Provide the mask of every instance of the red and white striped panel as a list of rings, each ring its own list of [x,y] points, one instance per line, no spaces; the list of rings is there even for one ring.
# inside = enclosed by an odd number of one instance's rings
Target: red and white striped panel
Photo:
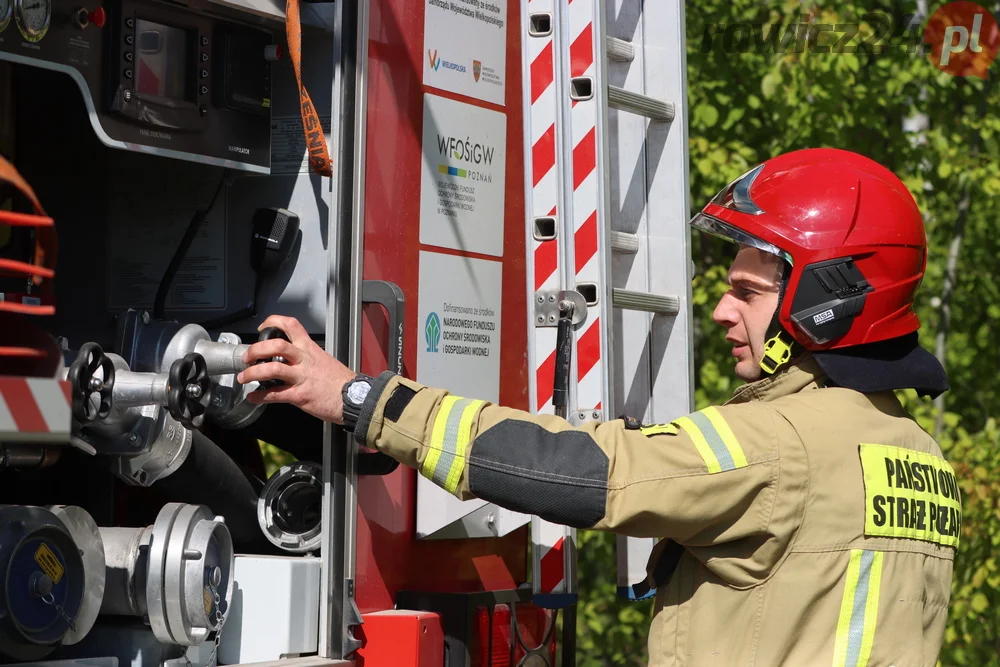
[[[559,184],[558,153],[556,137],[556,122],[559,99],[556,83],[556,69],[555,16],[553,0],[527,0],[521,4],[526,10],[524,29],[524,55],[528,65],[526,94],[530,103],[527,119],[530,154],[531,193],[527,218],[529,243],[532,250],[532,259],[529,263],[529,278],[534,291],[560,289],[559,263],[559,239],[538,241],[533,238],[534,218],[558,215]],[[556,332],[555,328],[535,327],[532,335],[534,339],[535,381],[531,408],[539,413],[552,413],[552,397],[555,362]],[[536,37],[529,35],[530,14],[547,14],[552,17],[553,31],[546,36]]]
[[[575,279],[577,284],[590,283],[598,285],[599,304],[589,307],[587,319],[577,336],[575,357],[577,365],[577,399],[574,408],[582,410],[602,410],[604,406],[606,376],[602,362],[602,349],[606,343],[602,340],[603,280],[602,272],[601,231],[604,222],[599,185],[598,154],[599,143],[598,120],[600,112],[599,104],[594,16],[595,7],[601,3],[578,0],[568,4],[570,36],[570,71],[572,77],[590,76],[594,81],[594,95],[588,100],[574,101],[570,115],[573,162],[572,169]]]
[[[558,108],[564,101],[557,81],[559,58],[555,36],[559,17],[553,0],[522,0],[523,56],[525,64],[524,91],[526,104],[526,168],[529,175],[526,214],[528,246],[532,254],[527,263],[529,287],[533,292],[562,289],[560,262],[566,249],[560,247],[559,216],[561,166],[560,145],[557,139]],[[575,581],[565,573],[575,571],[575,533],[567,527],[549,523],[534,515],[531,519],[533,567],[533,595],[538,596],[565,596],[575,594]],[[557,329],[553,327],[535,327],[532,298],[528,303],[534,377],[530,385],[530,410],[538,414],[554,414],[553,399]],[[544,241],[534,239],[534,219],[548,215],[557,219],[556,239]],[[546,36],[532,36],[529,31],[531,14],[548,14],[553,30]]]
[[[534,595],[559,596],[572,595],[576,593],[576,584],[572,579],[567,582],[566,571],[573,571],[571,564],[575,556],[575,532],[564,526],[550,523],[532,516],[531,530],[533,545],[533,553],[538,552],[539,556],[533,558],[533,591]]]
[[[70,435],[71,421],[71,395],[69,382],[46,378],[30,378],[11,376],[0,376],[0,443],[24,442],[54,443],[67,441]]]

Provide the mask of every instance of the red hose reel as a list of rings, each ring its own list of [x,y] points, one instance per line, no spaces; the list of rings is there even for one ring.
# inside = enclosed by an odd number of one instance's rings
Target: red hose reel
[[[0,225],[23,228],[27,227],[35,229],[35,246],[31,263],[0,257],[0,274],[22,276],[38,289],[37,294],[41,303],[25,303],[25,298],[18,301],[5,298],[0,301],[0,375],[48,375],[59,356],[58,346],[46,332],[23,316],[49,316],[55,313],[53,287],[57,249],[57,236],[53,219],[46,214],[33,190],[9,161],[0,156],[0,179],[16,187],[32,205],[34,212],[28,213],[0,210]]]

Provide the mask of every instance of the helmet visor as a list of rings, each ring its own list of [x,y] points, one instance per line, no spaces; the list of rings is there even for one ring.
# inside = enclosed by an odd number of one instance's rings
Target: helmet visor
[[[752,235],[747,232],[703,212],[699,212],[691,221],[691,225],[700,230],[733,243],[753,247],[784,259],[791,267],[793,264],[792,256],[787,252],[770,243]]]

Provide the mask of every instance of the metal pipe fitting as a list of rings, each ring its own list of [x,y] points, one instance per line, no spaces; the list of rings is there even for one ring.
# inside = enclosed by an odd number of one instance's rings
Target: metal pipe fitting
[[[142,528],[100,528],[108,556],[107,587],[101,613],[144,617],[160,642],[187,646],[200,645],[214,631],[220,629],[231,602],[235,558],[231,537],[222,517],[214,517],[206,506],[169,503],[162,508],[153,526]]]

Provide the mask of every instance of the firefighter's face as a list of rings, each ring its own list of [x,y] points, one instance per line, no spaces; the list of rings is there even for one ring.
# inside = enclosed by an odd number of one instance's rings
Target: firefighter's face
[[[777,304],[781,272],[781,262],[775,256],[752,247],[742,247],[730,267],[727,280],[730,289],[721,299],[713,313],[713,320],[726,330],[726,340],[732,344],[732,353],[736,360],[735,374],[742,380],[749,382],[759,379],[761,374],[759,363],[763,354],[766,333]]]

